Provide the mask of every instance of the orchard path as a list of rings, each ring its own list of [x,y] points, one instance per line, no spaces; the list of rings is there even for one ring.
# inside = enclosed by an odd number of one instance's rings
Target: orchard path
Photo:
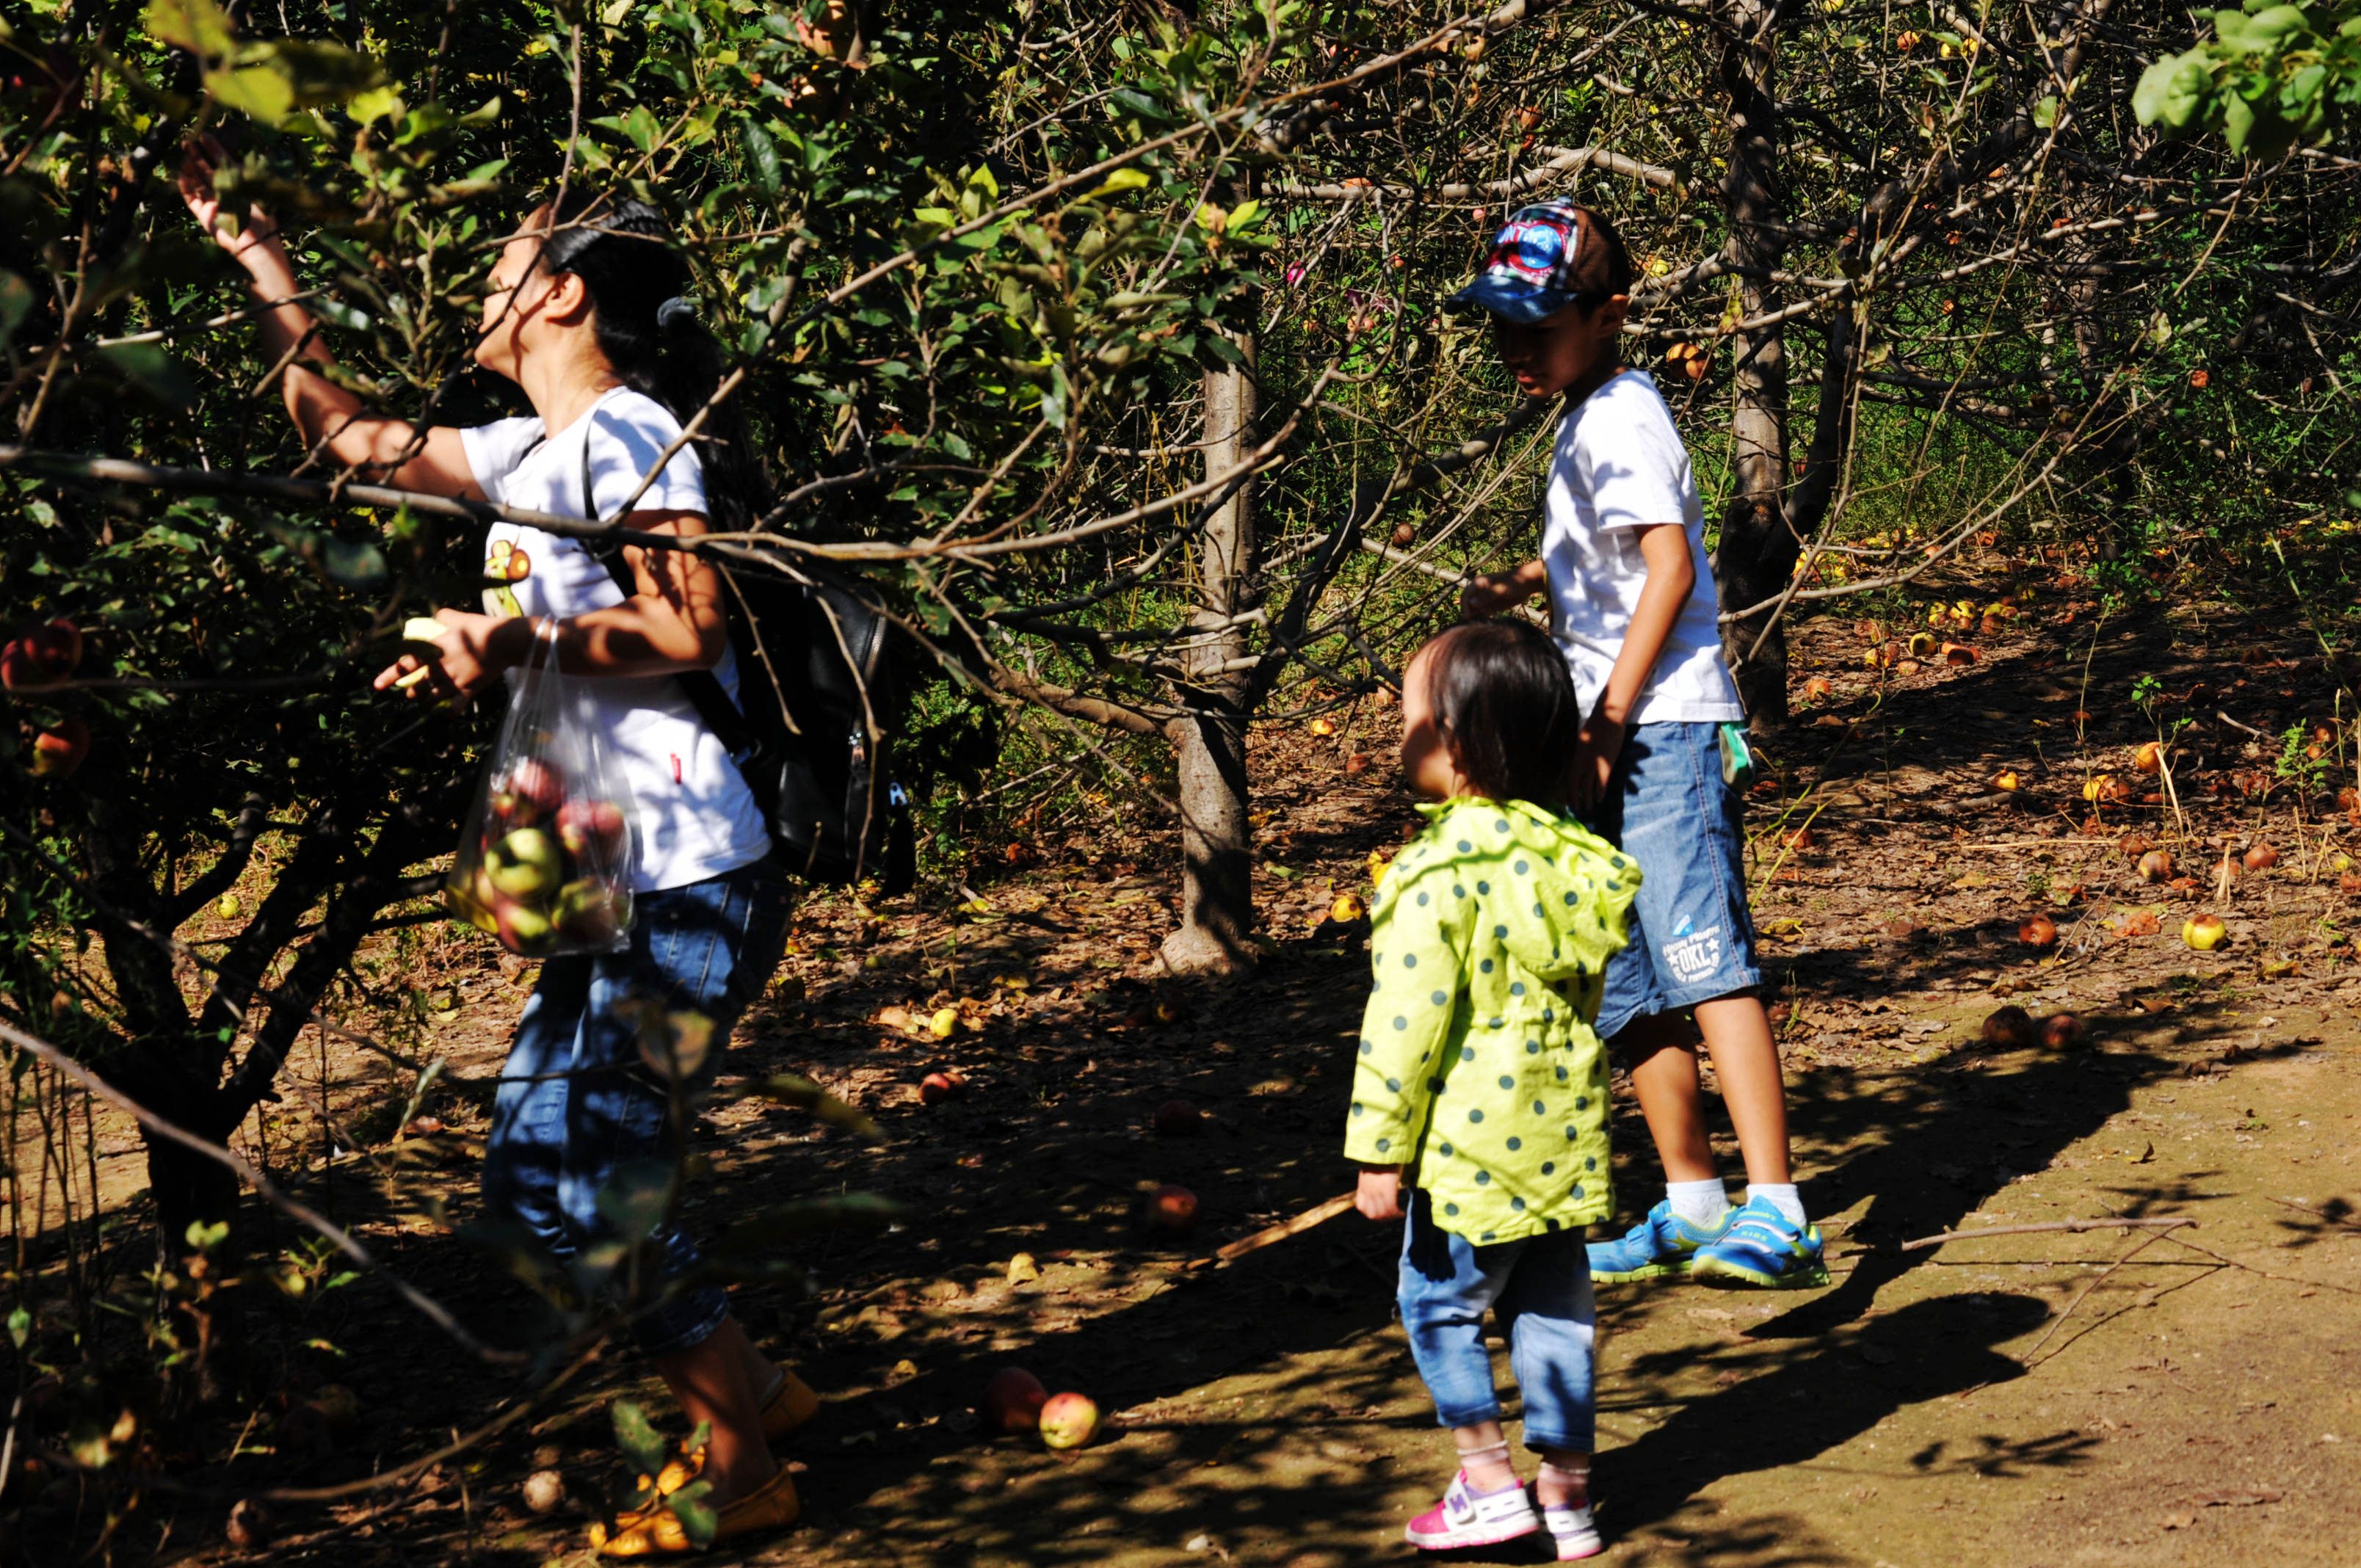
[[[2332,800],[2351,740],[2298,784],[2274,779],[2281,730],[2334,714],[2320,661],[2272,619],[2214,606],[2110,623],[2056,602],[1979,643],[1978,664],[1896,674],[1861,668],[1861,630],[1830,619],[1803,628],[1798,668],[1835,685],[1773,758],[1780,772],[1750,816],[1806,1198],[1830,1240],[1832,1288],[1779,1296],[1671,1287],[1603,1294],[1599,1488],[1610,1563],[2005,1565],[2348,1562],[2361,1504],[2361,1058],[2352,887],[2332,858],[2361,843]],[[1444,1451],[1389,1312],[1394,1236],[1348,1215],[1223,1270],[1184,1271],[1185,1260],[1342,1190],[1338,1118],[1366,978],[1363,943],[1316,917],[1413,818],[1392,780],[1388,709],[1364,705],[1328,740],[1296,731],[1258,740],[1264,909],[1279,951],[1256,977],[1197,990],[1152,981],[1151,946],[1170,920],[1158,835],[1039,845],[1049,863],[975,883],[989,909],[919,916],[817,903],[801,915],[782,986],[733,1047],[731,1071],[807,1070],[875,1113],[890,1138],[866,1150],[795,1113],[735,1105],[710,1117],[715,1171],[693,1203],[708,1230],[749,1204],[814,1191],[883,1190],[915,1211],[901,1231],[826,1235],[807,1251],[815,1294],[741,1289],[750,1326],[832,1398],[794,1448],[808,1522],[730,1563],[1342,1564],[1409,1560],[1399,1529],[1436,1494]],[[291,1086],[287,1136],[324,1092],[407,1188],[341,1162],[341,1214],[489,1329],[522,1324],[531,1303],[419,1215],[421,1178],[467,1218],[489,1076],[522,991],[473,950],[433,983],[423,1043],[459,1081],[432,1102],[449,1130],[391,1144],[382,1064],[332,1055],[327,1083]],[[613,1355],[569,1404],[421,1484],[413,1509],[361,1506],[291,1518],[274,1561],[580,1562],[588,1511],[617,1473],[603,1401],[649,1384]],[[371,1431],[280,1475],[331,1479],[396,1463],[486,1412],[499,1379],[420,1375],[451,1361],[373,1284],[322,1309]],[[975,1392],[1001,1364],[1091,1392],[1115,1419],[1099,1444],[1065,1457],[972,1430]],[[2145,673],[2190,728],[2176,774],[2186,835],[2165,803],[2084,804],[2086,774],[2122,774],[2151,722],[2126,696]],[[2112,1216],[2192,1218],[2181,1242],[2109,1231],[2013,1234],[1904,1253],[1899,1244],[1942,1231]],[[1978,1026],[2004,1000],[2084,1019],[2090,1040],[2068,1050],[1986,1047]],[[1188,1247],[1149,1247],[1128,1221],[1141,1188],[1171,1180],[1200,1193],[1207,1222]],[[2149,886],[2115,843],[2125,827],[2165,840],[2204,886]],[[2272,843],[2280,861],[2220,893],[2207,839]],[[1616,1131],[1627,1212],[1653,1197],[1644,1135],[1628,1108]],[[527,1514],[519,1482],[544,1464],[566,1475],[573,1499],[555,1516]],[[2199,902],[2228,916],[2225,948],[2194,954],[2176,933]],[[1158,1139],[1150,1113],[1177,1095],[1206,1112],[1202,1136]],[[945,1065],[968,1074],[965,1099],[922,1106],[917,1078]],[[2047,908],[2065,938],[2047,956],[2017,941],[2019,919]],[[900,1020],[950,1003],[966,1021],[943,1043]],[[1009,1283],[1019,1251],[1040,1277]]]

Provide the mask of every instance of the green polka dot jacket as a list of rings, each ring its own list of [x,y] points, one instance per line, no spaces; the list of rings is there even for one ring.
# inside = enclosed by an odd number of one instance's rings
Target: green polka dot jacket
[[[1604,1221],[1612,1212],[1606,1053],[1593,1028],[1606,959],[1625,944],[1625,917],[1642,879],[1637,864],[1589,830],[1532,804],[1463,798],[1420,808],[1430,822],[1397,859],[1375,898],[1371,942],[1374,987],[1362,1026],[1345,1143],[1346,1157],[1364,1165],[1404,1165],[1409,1179],[1430,1194],[1439,1225],[1480,1245]]]

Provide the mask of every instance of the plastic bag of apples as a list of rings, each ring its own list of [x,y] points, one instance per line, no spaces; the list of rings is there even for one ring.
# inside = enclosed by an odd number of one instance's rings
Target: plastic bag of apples
[[[554,639],[544,638],[519,674],[511,705],[445,884],[446,902],[457,916],[497,937],[508,950],[533,959],[620,950],[628,945],[637,855],[635,815],[625,778],[581,680],[566,678],[558,669]]]

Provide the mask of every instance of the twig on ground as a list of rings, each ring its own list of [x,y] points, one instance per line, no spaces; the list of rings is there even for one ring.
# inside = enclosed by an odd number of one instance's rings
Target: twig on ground
[[[1906,1252],[1934,1247],[1951,1241],[2004,1235],[2046,1233],[2077,1233],[2111,1229],[2147,1228],[2163,1230],[2197,1224],[2193,1218],[2137,1218],[2081,1219],[1946,1232],[1904,1243],[1899,1249]]]

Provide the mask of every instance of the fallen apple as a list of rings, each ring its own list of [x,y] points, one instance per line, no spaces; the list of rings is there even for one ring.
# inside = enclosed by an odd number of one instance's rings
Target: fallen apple
[[[1367,858],[1367,864],[1373,888],[1381,888],[1386,878],[1391,869],[1391,861],[1379,852],[1373,850]]]
[[[2015,792],[2020,788],[2021,782],[2017,773],[2013,771],[2004,770],[1993,778],[1992,783],[1994,789],[2003,792]]]
[[[242,902],[236,893],[225,893],[216,900],[215,911],[222,919],[235,919],[242,911]]]
[[[1792,852],[1802,852],[1813,849],[1817,843],[1817,837],[1810,826],[1801,826],[1785,835],[1783,840],[1785,849]]]
[[[2073,1014],[2060,1012],[2044,1020],[2041,1028],[2042,1044],[2049,1049],[2067,1049],[2082,1042],[2085,1033],[2082,1024]]]
[[[1093,1402],[1080,1393],[1062,1392],[1049,1398],[1038,1414],[1038,1430],[1045,1447],[1060,1451],[1075,1449],[1087,1444],[1098,1431],[1099,1410]]]
[[[1806,702],[1816,703],[1824,702],[1829,699],[1833,693],[1833,685],[1826,676],[1814,676],[1805,681],[1801,695]]]
[[[2211,951],[2220,946],[2226,938],[2226,927],[2218,917],[2209,913],[2199,913],[2186,921],[2182,929],[2183,939],[2189,948],[2200,951]]]
[[[2161,746],[2156,741],[2151,740],[2141,744],[2136,751],[2134,763],[2136,771],[2144,774],[2152,774],[2159,772],[2162,760]]]
[[[962,1074],[955,1069],[945,1069],[928,1074],[920,1080],[919,1091],[922,1103],[932,1105],[964,1095],[968,1082]]]
[[[524,898],[556,888],[562,875],[562,860],[559,843],[542,828],[526,827],[510,832],[487,851],[486,861],[495,890],[514,898]]]
[[[620,805],[609,800],[575,799],[565,802],[557,811],[556,828],[559,840],[569,855],[602,866],[610,866],[620,859],[627,827]]]
[[[2276,864],[2279,857],[2275,849],[2267,843],[2257,843],[2247,850],[2243,858],[2244,866],[2250,872],[2261,872]]]
[[[1184,1137],[1196,1135],[1201,1130],[1202,1119],[1198,1110],[1188,1101],[1174,1099],[1162,1103],[1154,1113],[1152,1124],[1157,1135],[1166,1137]]]
[[[1364,901],[1356,894],[1345,892],[1336,895],[1327,912],[1327,919],[1337,924],[1348,924],[1363,919],[1367,912]]]
[[[1346,757],[1344,770],[1348,776],[1357,775],[1367,770],[1371,763],[1371,758],[1367,753],[1355,752]]]
[[[1006,1367],[995,1373],[986,1384],[978,1406],[978,1413],[988,1429],[1002,1432],[1014,1433],[1038,1431],[1049,1394],[1039,1379],[1023,1368]]]
[[[2174,874],[2174,862],[2169,851],[2158,849],[2143,853],[2137,863],[2137,871],[2142,879],[2150,883],[2169,882]]]
[[[2115,782],[2113,775],[2102,773],[2086,780],[2081,794],[2086,802],[2095,803],[2106,797]]]
[[[935,1010],[929,1016],[928,1030],[932,1036],[939,1040],[947,1040],[955,1033],[960,1022],[960,1013],[956,1006],[947,1005]]]
[[[523,1499],[529,1511],[536,1515],[545,1515],[555,1511],[565,1502],[566,1493],[563,1478],[557,1471],[546,1469],[534,1472],[528,1476],[522,1486]]]
[[[1310,725],[1310,732],[1316,737],[1329,737],[1335,734],[1335,727],[1333,721],[1323,717],[1312,719]]]
[[[1145,1221],[1150,1230],[1169,1237],[1185,1236],[1196,1227],[1199,1212],[1199,1200],[1191,1190],[1178,1185],[1167,1184],[1156,1188],[1148,1195],[1143,1211]]]
[[[1948,665],[1958,666],[1972,665],[1978,661],[1976,649],[1967,645],[1955,643],[1944,643],[1941,650],[1943,662]]]
[[[2136,831],[2126,834],[2119,839],[2117,847],[2121,852],[2136,861],[2154,847],[2152,840]]]
[[[2010,1004],[1995,1009],[1983,1022],[1981,1032],[1983,1044],[2000,1049],[2017,1049],[2031,1046],[2038,1036],[2032,1016],[2021,1006]]]
[[[1938,649],[1938,640],[1930,632],[1922,630],[1913,634],[1908,642],[1909,652],[1916,657],[1924,658],[1933,655]]]
[[[2054,921],[2047,915],[2037,913],[2021,921],[2018,930],[2020,940],[2026,945],[2037,948],[2048,948],[2055,946],[2059,934]]]
[[[80,718],[68,716],[52,729],[43,729],[33,737],[29,772],[36,777],[68,779],[82,764],[90,750],[91,737],[87,726]]]

